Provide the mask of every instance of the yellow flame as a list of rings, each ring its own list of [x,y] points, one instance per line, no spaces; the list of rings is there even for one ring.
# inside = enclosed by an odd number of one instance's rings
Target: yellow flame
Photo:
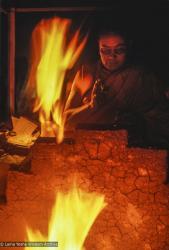
[[[31,65],[27,87],[28,92],[36,83],[36,100],[34,108],[34,112],[39,112],[39,119],[42,125],[41,128],[42,132],[41,136],[45,136],[46,132],[50,134],[53,130],[56,135],[58,143],[63,140],[64,132],[64,122],[63,117],[64,101],[62,96],[64,80],[65,76],[67,70],[72,68],[79,57],[85,45],[87,40],[87,36],[79,43],[79,32],[81,31],[77,30],[69,43],[66,40],[71,24],[71,20],[67,19],[63,19],[56,17],[46,20],[42,20],[35,28],[32,35],[32,46]]]
[[[52,242],[57,241],[59,247],[53,248],[51,249],[70,250],[84,250],[83,245],[89,231],[96,218],[101,211],[106,205],[104,201],[104,195],[99,195],[95,193],[87,193],[81,190],[74,186],[70,192],[66,194],[59,192],[57,195],[55,204],[53,208],[52,213],[49,224],[48,232],[48,236],[44,236],[38,231],[34,231],[28,227],[27,229],[28,241],[33,242]],[[42,247],[36,247],[36,250],[44,249]],[[28,248],[26,247],[25,249],[35,249],[30,247]],[[47,250],[52,248],[48,247]]]

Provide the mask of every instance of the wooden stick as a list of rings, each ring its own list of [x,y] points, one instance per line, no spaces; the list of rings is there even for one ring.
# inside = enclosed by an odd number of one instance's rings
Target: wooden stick
[[[85,7],[56,7],[40,8],[16,8],[16,12],[26,12],[24,13],[29,12],[56,12],[56,11],[60,12],[64,12],[79,11],[91,11],[98,10],[98,8],[94,7],[89,7],[83,6]],[[101,11],[104,8],[100,8]]]
[[[8,57],[9,73],[9,77],[8,81],[9,85],[8,84],[9,88],[10,106],[11,113],[14,113],[15,105],[15,10],[13,7],[11,10],[10,8],[9,19],[9,52]]]

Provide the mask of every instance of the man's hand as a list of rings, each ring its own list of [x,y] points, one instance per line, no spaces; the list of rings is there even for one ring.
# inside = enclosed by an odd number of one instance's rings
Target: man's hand
[[[98,107],[98,105],[102,105],[101,106],[105,103],[105,98],[104,87],[102,81],[99,79],[97,79],[94,84],[93,89],[91,95],[91,99],[90,104],[92,108]]]
[[[99,87],[99,80],[96,80],[94,84],[93,89],[91,95],[91,99],[90,104],[91,108],[93,108],[97,107],[97,95]]]
[[[87,107],[92,108],[96,107],[97,103],[96,99],[98,86],[96,85],[98,85],[97,81],[96,81],[93,87],[92,92],[90,97],[84,97],[82,102],[84,103],[82,104],[89,106]]]

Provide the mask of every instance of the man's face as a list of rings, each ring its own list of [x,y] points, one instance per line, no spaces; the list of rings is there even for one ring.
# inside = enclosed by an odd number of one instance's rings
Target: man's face
[[[118,69],[122,66],[123,66],[126,60],[126,52],[127,48],[124,39],[119,35],[107,34],[109,35],[104,35],[100,37],[99,42],[99,50],[101,61],[105,68],[111,71],[114,71]]]

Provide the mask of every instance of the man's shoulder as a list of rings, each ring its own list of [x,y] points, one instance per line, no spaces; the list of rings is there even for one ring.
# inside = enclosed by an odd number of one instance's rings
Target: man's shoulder
[[[152,80],[153,81],[160,81],[159,77],[157,76],[155,72],[154,72],[150,69],[143,66],[137,65],[131,65],[127,67],[126,68],[125,72],[130,76],[132,77],[132,76],[144,81],[147,79],[148,81]]]
[[[164,89],[164,84],[162,80],[158,75],[157,73],[150,69],[143,66],[130,66],[132,67],[128,68],[129,75],[129,79],[133,80],[135,82],[135,86],[138,87],[140,87],[147,90],[148,92],[148,88],[151,90],[163,91]]]
[[[138,65],[128,65],[125,67],[125,71],[131,74],[144,74],[146,71],[147,70],[143,67]]]

